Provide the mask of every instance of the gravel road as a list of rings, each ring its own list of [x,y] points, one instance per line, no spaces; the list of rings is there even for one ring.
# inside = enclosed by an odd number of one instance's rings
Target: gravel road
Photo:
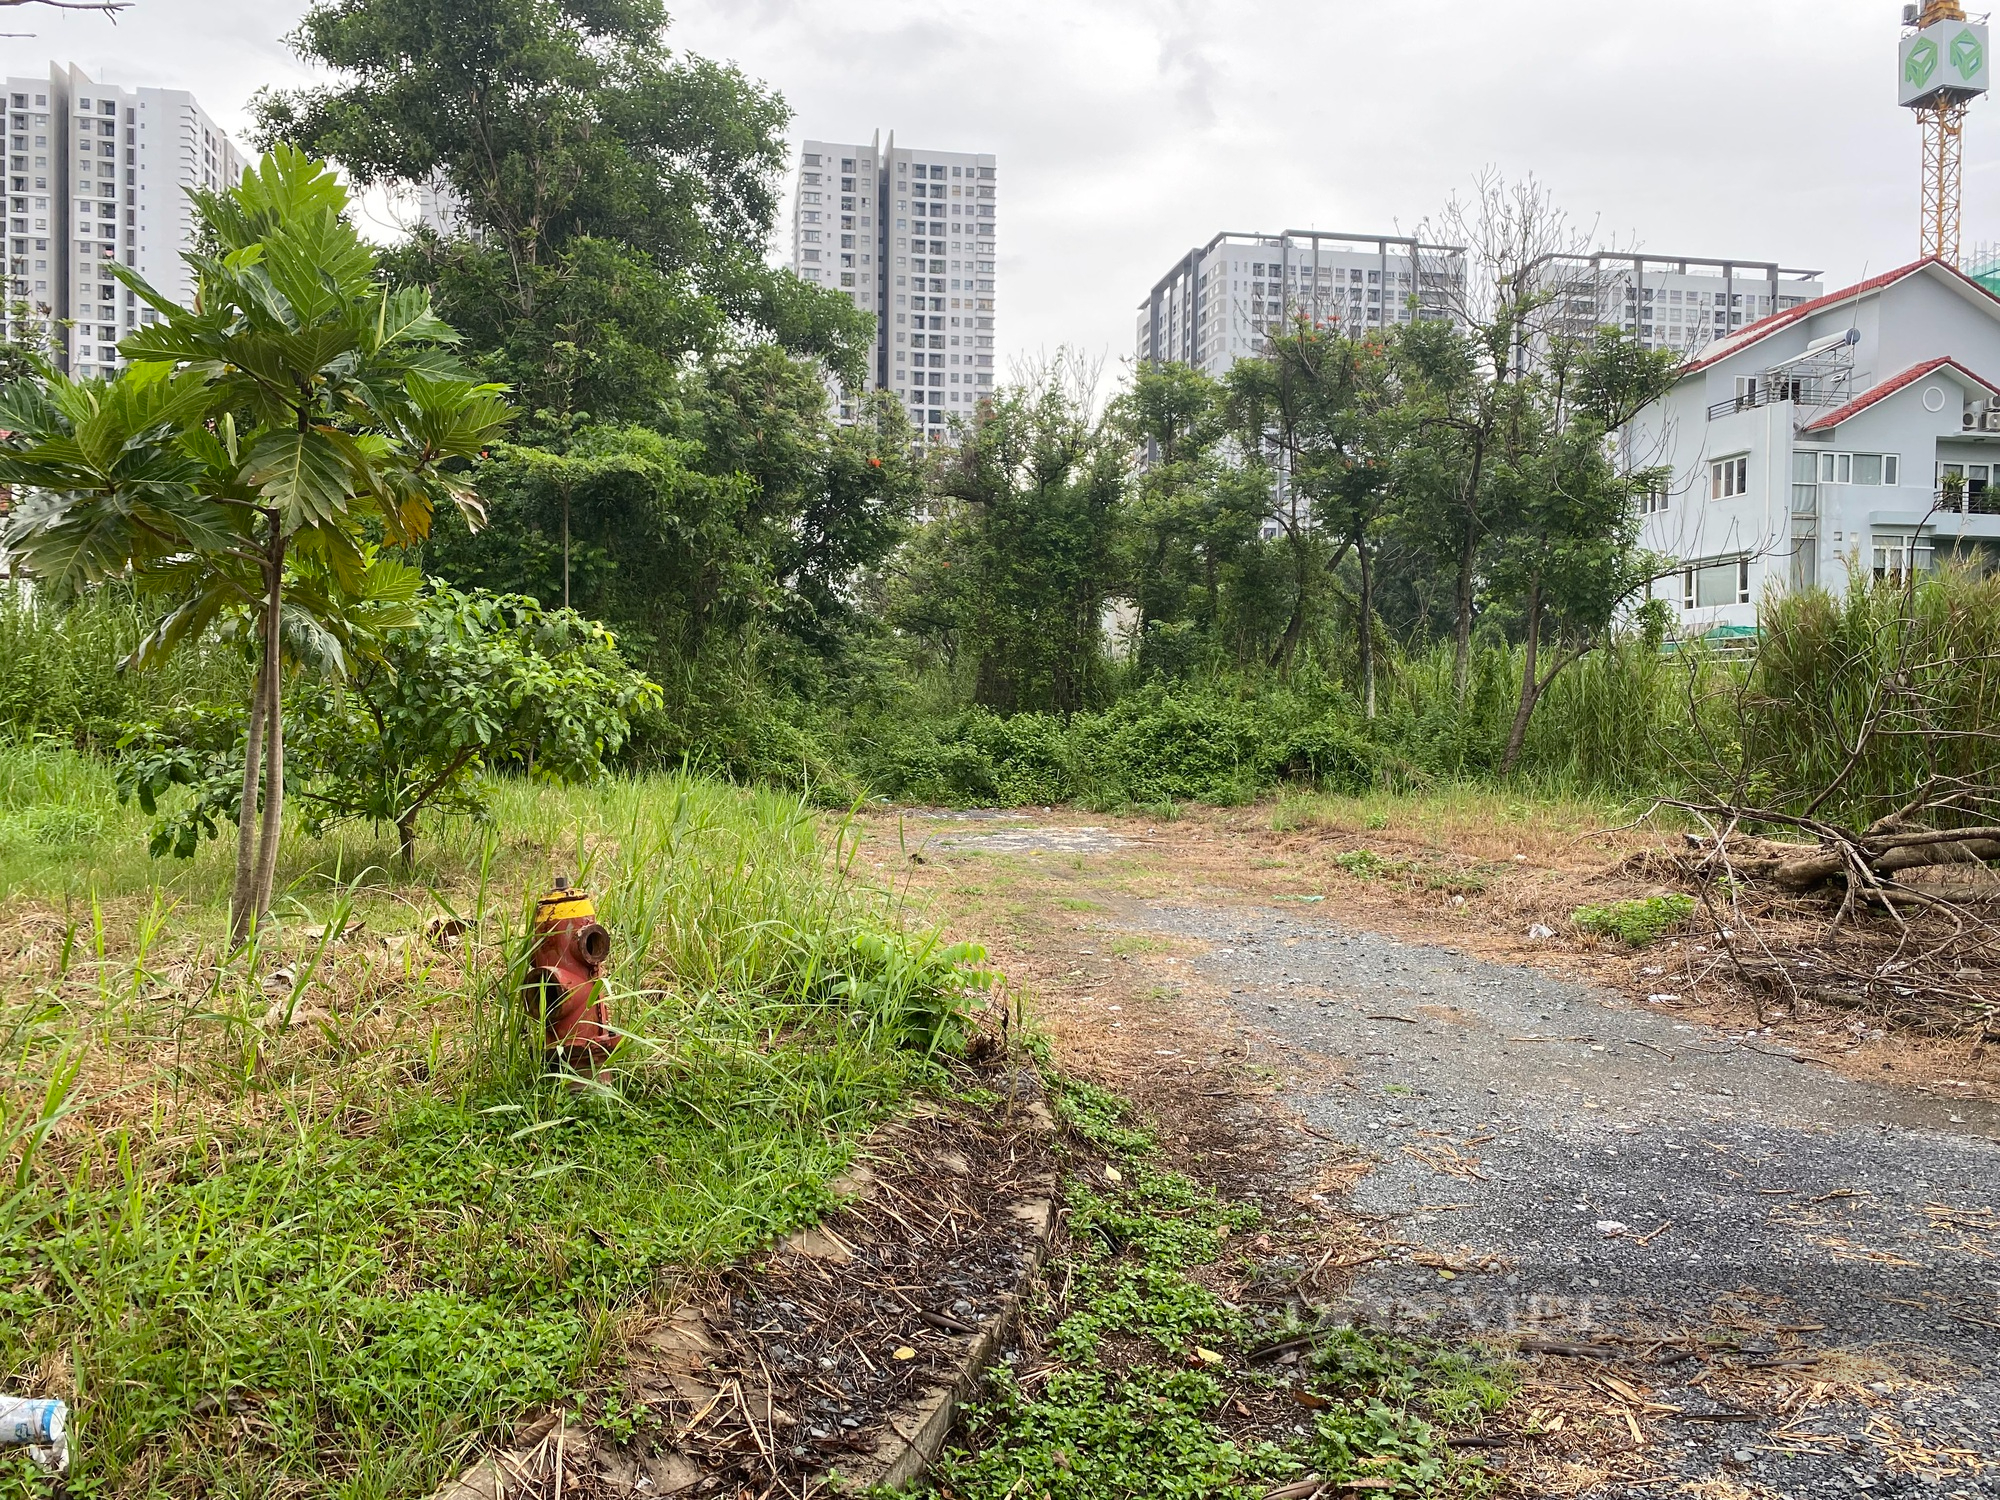
[[[1562,1358],[1564,1369],[1600,1370],[1681,1414],[1647,1410],[1645,1456],[1652,1469],[1727,1496],[2000,1496],[2000,1109],[1852,1081],[1791,1058],[1773,1041],[1681,1021],[1668,1008],[1270,908],[1154,904],[1126,908],[1125,923],[1207,943],[1195,967],[1240,1017],[1250,1054],[1298,1080],[1281,1096],[1314,1130],[1376,1158],[1353,1199],[1418,1257],[1377,1262],[1354,1291],[1368,1315],[1450,1331],[1510,1331],[1555,1344],[1619,1340],[1614,1359]],[[1587,1492],[1599,1497],[1673,1493],[1652,1483],[1603,1482]]]

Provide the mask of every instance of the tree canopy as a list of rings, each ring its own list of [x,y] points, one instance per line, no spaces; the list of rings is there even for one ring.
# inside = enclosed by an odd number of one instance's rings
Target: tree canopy
[[[440,307],[534,411],[648,421],[683,358],[758,337],[855,375],[873,326],[846,298],[769,267],[763,256],[776,215],[789,112],[777,96],[730,66],[670,51],[662,38],[668,19],[658,0],[321,0],[289,38],[301,58],[336,75],[333,85],[259,94],[255,107],[265,142],[288,141],[340,162],[361,185],[418,185],[442,194],[444,230],[421,232],[399,259],[399,270],[433,288]]]

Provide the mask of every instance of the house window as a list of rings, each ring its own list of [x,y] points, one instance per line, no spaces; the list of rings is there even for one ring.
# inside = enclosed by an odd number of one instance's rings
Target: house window
[[[1711,499],[1717,499],[1737,497],[1747,492],[1747,455],[1739,455],[1711,462]]]
[[[1963,478],[1966,509],[1978,513],[1989,512],[1987,499],[1993,466],[1986,464],[1968,464],[1946,463],[1938,465],[1937,490],[1942,493],[1944,480],[1948,477]]]
[[[1900,456],[1896,454],[1880,454],[1824,452],[1819,454],[1819,482],[1871,486],[1897,486],[1900,482]]]
[[[1875,533],[1872,538],[1872,574],[1877,581],[1899,584],[1906,582],[1915,574],[1928,571],[1931,565],[1933,548],[1930,539],[1913,533]]]
[[[1665,513],[1669,508],[1669,492],[1667,484],[1662,480],[1651,485],[1639,498],[1639,514],[1646,515]]]
[[[1748,603],[1750,599],[1749,559],[1745,557],[1702,564],[1684,569],[1682,575],[1683,609],[1688,611]]]

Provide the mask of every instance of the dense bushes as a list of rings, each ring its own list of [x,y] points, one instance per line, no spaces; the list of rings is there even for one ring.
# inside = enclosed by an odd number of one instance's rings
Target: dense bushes
[[[1305,669],[1291,680],[1216,677],[1134,685],[1094,712],[1001,714],[970,705],[947,677],[914,678],[878,663],[849,677],[774,687],[770,663],[751,639],[716,645],[665,673],[663,702],[641,712],[617,764],[630,769],[688,764],[744,782],[810,789],[819,803],[842,804],[864,795],[956,806],[1238,804],[1285,783],[1350,793],[1496,775],[1511,713],[1519,653],[1496,635],[1474,644],[1464,707],[1453,692],[1448,648],[1382,654],[1380,716],[1369,723],[1343,688]],[[1881,814],[1927,776],[1993,776],[2000,747],[1986,732],[2000,714],[2000,580],[1946,570],[1909,592],[1881,586],[1777,596],[1766,601],[1761,646],[1734,653],[1634,630],[1558,675],[1533,721],[1517,776],[1552,792],[1629,798],[1672,792],[1736,796],[1795,811],[1833,779],[1874,703],[1879,725],[1827,810],[1864,821]],[[51,737],[108,752],[129,723],[207,707],[238,713],[245,667],[226,646],[176,657],[163,669],[120,673],[112,665],[152,623],[126,594],[104,589],[60,608],[0,592],[0,740]]]
[[[1077,801],[1099,806],[1187,801],[1242,803],[1286,779],[1350,792],[1366,788],[1376,777],[1381,752],[1357,731],[1353,704],[1336,694],[1306,696],[1277,687],[1251,698],[1191,687],[1174,692],[1156,685],[1130,693],[1104,712],[1076,714],[1067,721],[1046,713],[1000,717],[978,707],[935,719],[882,723],[858,748],[859,768],[879,793],[906,800],[956,805],[1004,806]]]
[[[1745,702],[1739,773],[1748,800],[1799,814],[1824,789],[1833,788],[1819,812],[1864,824],[1902,807],[1925,784],[1991,786],[2000,775],[2000,613],[2000,576],[1949,569],[1923,579],[1912,592],[1888,583],[1853,588],[1841,599],[1816,591],[1770,599],[1763,610],[1763,634]]]

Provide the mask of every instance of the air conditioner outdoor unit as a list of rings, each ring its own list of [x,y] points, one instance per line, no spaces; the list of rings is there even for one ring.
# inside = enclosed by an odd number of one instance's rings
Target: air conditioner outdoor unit
[[[2000,408],[1988,409],[1985,415],[1984,427],[1986,431],[2000,432]]]
[[[1962,416],[1962,427],[1967,430],[1976,430],[1982,425],[1982,413],[1977,409],[1969,406],[1964,409]]]

